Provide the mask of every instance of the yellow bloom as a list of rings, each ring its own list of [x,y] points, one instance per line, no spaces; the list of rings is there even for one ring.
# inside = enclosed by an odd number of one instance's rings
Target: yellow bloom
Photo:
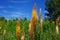
[[[20,40],[20,21],[18,21],[16,27],[16,36],[17,40]]]
[[[32,18],[36,18],[36,12],[37,14],[36,9],[36,5],[35,3],[34,8],[32,11]]]
[[[0,31],[2,28],[3,27],[0,27]]]
[[[29,24],[29,40],[37,40],[35,38],[36,26],[36,14],[37,16],[36,12],[37,13],[36,9],[36,5],[35,3],[34,8],[32,11],[32,17]]]
[[[36,8],[36,4],[34,4],[34,8],[32,12],[32,23],[34,28],[32,29],[36,30],[36,16],[37,18],[36,14],[37,16],[36,12],[37,14]]]
[[[4,28],[3,36],[5,37],[6,33],[6,28]]]

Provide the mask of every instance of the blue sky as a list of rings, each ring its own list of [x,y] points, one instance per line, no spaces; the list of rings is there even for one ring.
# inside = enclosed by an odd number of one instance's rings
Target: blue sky
[[[45,11],[46,13],[45,6],[45,1],[47,0],[0,0],[0,17],[5,17],[6,19],[17,18],[25,18],[25,17],[29,20],[30,19],[32,15],[32,11],[34,4],[34,2],[36,2],[37,12],[37,16],[39,16],[40,12],[40,8],[42,8],[42,14],[44,15],[42,15],[44,19],[45,15]]]

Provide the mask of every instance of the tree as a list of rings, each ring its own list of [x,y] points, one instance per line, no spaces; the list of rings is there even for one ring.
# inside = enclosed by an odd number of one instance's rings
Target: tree
[[[47,16],[51,18],[49,19],[54,19],[56,22],[56,33],[58,33],[58,23],[59,19],[58,21],[60,14],[60,0],[46,0],[46,8],[45,8],[48,12],[49,15]]]
[[[48,12],[49,15],[48,15],[52,20],[52,18],[56,19],[60,14],[60,0],[46,0],[46,8],[45,8]]]

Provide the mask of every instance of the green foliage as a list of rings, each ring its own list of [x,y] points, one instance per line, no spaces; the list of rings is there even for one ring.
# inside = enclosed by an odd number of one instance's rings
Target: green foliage
[[[60,14],[60,0],[46,0],[46,9],[49,13],[48,14],[50,15],[47,15],[51,18],[52,18],[56,19]]]
[[[38,22],[37,22],[36,26],[37,24],[36,29],[36,36],[37,40],[60,40],[60,36],[60,32],[59,33],[59,34],[56,34],[55,30],[56,32],[55,27],[55,23],[52,23],[52,21],[48,21],[44,20],[43,23],[43,32],[40,32],[40,26]],[[3,33],[4,28],[6,28],[7,32],[6,36],[2,39],[7,40],[16,40],[16,26],[17,20],[8,20],[8,21],[4,23],[6,24],[3,23],[1,27],[3,28],[0,30],[0,34],[2,37]],[[22,36],[22,30],[24,27],[25,39],[25,40],[29,40],[29,36],[28,32],[29,26],[29,21],[27,20],[20,20],[20,28],[21,26],[20,31],[20,36]],[[59,32],[60,31],[60,28],[59,26]],[[3,22],[3,21],[2,20],[2,22]]]

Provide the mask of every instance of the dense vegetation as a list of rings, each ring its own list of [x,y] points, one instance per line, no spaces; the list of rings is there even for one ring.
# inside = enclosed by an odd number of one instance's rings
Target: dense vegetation
[[[48,21],[44,20],[43,23],[43,32],[41,34],[40,29],[40,27],[38,22],[37,20],[36,33],[36,39],[38,40],[42,39],[40,40],[60,40],[60,31],[59,34],[56,34],[55,26],[56,28],[55,23],[56,22],[53,23],[52,21]],[[16,40],[16,25],[17,21],[16,23],[17,19],[12,20],[0,19],[0,39],[3,38],[5,40]],[[20,36],[22,36],[22,30],[24,26],[25,39],[25,40],[29,40],[28,30],[29,26],[29,21],[25,19],[21,19],[20,22],[20,29],[21,27],[20,32]],[[6,29],[6,34],[4,38],[3,36],[3,31],[5,27]],[[59,27],[59,32],[60,30],[60,25]]]

